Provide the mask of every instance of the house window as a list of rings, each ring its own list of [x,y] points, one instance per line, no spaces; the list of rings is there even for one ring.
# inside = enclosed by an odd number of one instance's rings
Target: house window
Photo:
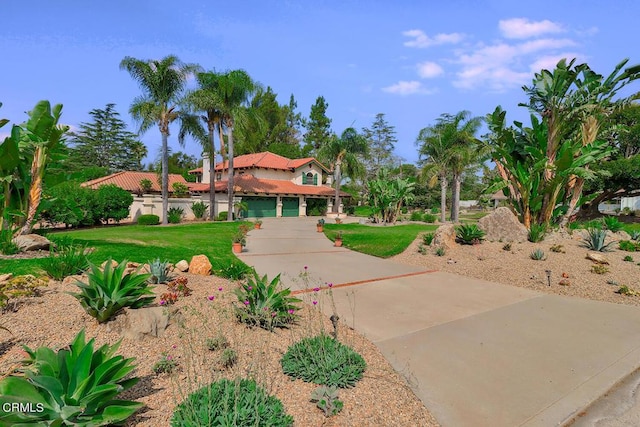
[[[313,176],[313,185],[318,185],[318,176],[319,175],[315,174]]]
[[[303,175],[303,184],[307,185],[311,185],[312,182],[314,182],[314,174],[310,172],[306,173],[308,174]]]
[[[222,175],[219,171],[217,174],[216,172],[216,180],[220,181],[222,177]]]

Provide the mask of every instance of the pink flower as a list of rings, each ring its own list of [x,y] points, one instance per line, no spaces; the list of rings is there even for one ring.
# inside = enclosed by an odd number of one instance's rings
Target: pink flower
[[[329,283],[328,285],[330,288],[333,287],[333,283]]]
[[[175,343],[173,346],[172,344],[172,348],[175,349],[176,347]]]
[[[288,310],[289,314],[294,314],[295,310],[294,309],[290,309]]]
[[[272,317],[275,317],[277,313],[276,312],[272,312]]]
[[[168,355],[166,358],[166,360],[172,360],[172,356]]]
[[[313,290],[316,292],[320,291],[320,288],[319,287],[315,287]]]
[[[161,306],[166,304],[166,301],[164,300],[160,300],[159,302],[159,306],[160,304]]]
[[[223,287],[219,287],[218,290],[219,291],[223,291]]]
[[[245,300],[244,303],[245,306],[247,306],[251,303],[247,300]]]
[[[213,301],[215,298],[215,296],[211,295],[209,296],[208,297],[209,301]]]
[[[254,288],[252,286],[248,286],[248,290],[250,291]]]
[[[317,305],[317,301],[313,301],[313,305]]]
[[[307,270],[308,268],[309,267],[305,265],[304,268],[304,270]]]

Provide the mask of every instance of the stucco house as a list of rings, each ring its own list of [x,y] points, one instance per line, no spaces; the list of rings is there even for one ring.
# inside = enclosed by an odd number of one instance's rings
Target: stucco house
[[[327,199],[327,209],[331,211],[336,190],[331,187],[331,171],[314,158],[289,159],[270,152],[261,152],[234,157],[234,190],[235,202],[244,202],[248,207],[243,217],[294,217],[307,215],[307,202],[311,199]],[[227,211],[228,162],[215,164],[215,192],[221,194],[216,196],[216,212]],[[196,176],[196,183],[188,183],[192,195],[201,195],[204,200],[208,199],[210,172],[209,159],[205,156],[203,160],[203,167],[188,172]],[[348,193],[341,192],[341,197],[350,197]],[[338,212],[342,212],[341,205]]]

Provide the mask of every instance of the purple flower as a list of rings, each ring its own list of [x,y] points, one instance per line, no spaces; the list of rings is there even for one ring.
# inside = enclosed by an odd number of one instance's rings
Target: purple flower
[[[175,349],[176,347],[175,343],[173,346],[172,344],[172,348]]]
[[[215,296],[211,295],[209,296],[208,297],[209,301],[213,301],[215,298]]]
[[[313,301],[313,305],[317,305],[317,301]]]
[[[294,309],[290,309],[288,310],[289,314],[294,314],[295,310]]]
[[[166,360],[172,360],[172,356],[168,355],[166,358]]]
[[[330,288],[333,287],[333,283],[329,283],[328,285]]]
[[[320,291],[320,287],[315,287],[313,290],[316,292]]]
[[[223,287],[219,287],[218,290],[219,291],[223,291]]]
[[[272,312],[272,317],[274,317],[278,314],[276,312]]]
[[[305,265],[304,268],[304,270],[307,270],[308,268],[309,267]]]
[[[248,290],[250,291],[254,288],[252,286],[248,286]]]
[[[251,303],[247,300],[245,300],[244,303],[245,306],[247,306]]]
[[[159,302],[159,306],[160,305],[162,306],[166,304],[166,301],[164,300],[160,300]]]

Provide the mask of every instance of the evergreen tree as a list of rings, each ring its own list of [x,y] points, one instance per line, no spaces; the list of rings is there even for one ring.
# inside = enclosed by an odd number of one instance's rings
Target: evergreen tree
[[[397,142],[395,127],[388,124],[385,119],[384,113],[378,113],[376,116],[371,128],[363,128],[362,132],[369,146],[369,156],[366,160],[367,168],[367,175],[368,179],[372,179],[377,176],[379,170],[384,167],[392,168],[396,162],[396,157],[392,154]]]
[[[82,169],[90,167],[96,167],[105,168],[110,172],[125,170],[142,170],[142,159],[147,155],[147,149],[134,133],[127,131],[125,122],[119,118],[119,114],[115,109],[115,104],[110,103],[103,109],[94,109],[89,113],[93,119],[92,123],[80,123],[79,131],[71,134],[72,139],[69,159],[67,163],[72,169]]]
[[[321,148],[320,147],[329,143],[333,134],[331,130],[331,119],[327,117],[326,112],[328,108],[328,104],[325,100],[323,96],[319,96],[314,104],[311,108],[309,119],[305,124],[307,131],[304,136],[305,143],[303,149],[303,155],[309,155],[314,153]]]

